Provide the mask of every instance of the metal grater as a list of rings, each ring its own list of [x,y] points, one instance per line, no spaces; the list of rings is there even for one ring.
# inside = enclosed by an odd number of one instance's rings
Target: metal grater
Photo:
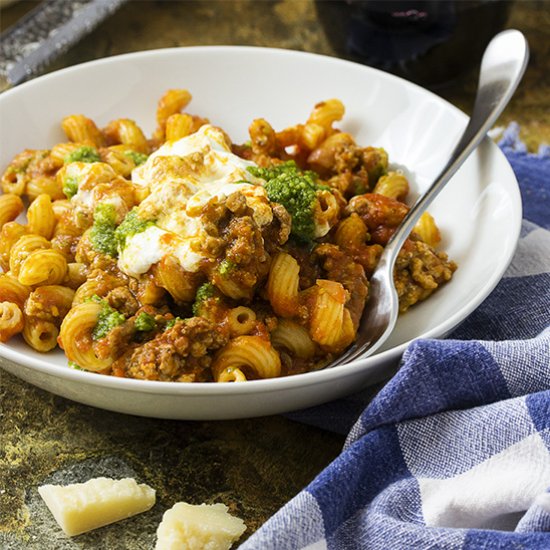
[[[0,92],[41,74],[53,60],[66,51],[81,38],[89,33],[102,21],[117,10],[127,0],[44,0],[44,1],[0,35]]]

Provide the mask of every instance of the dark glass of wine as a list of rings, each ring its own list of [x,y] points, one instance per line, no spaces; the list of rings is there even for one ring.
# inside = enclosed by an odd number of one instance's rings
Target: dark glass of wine
[[[505,27],[512,4],[511,0],[316,0],[316,9],[327,36],[337,54],[343,57],[391,72],[429,88],[437,88],[450,83],[477,67],[486,46],[492,37]]]

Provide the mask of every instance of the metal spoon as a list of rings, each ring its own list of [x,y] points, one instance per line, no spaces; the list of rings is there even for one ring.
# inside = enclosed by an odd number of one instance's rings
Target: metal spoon
[[[398,298],[393,279],[394,267],[397,256],[406,239],[422,214],[469,156],[481,142],[510,100],[520,81],[527,65],[529,54],[528,44],[522,33],[516,30],[506,30],[495,36],[486,48],[482,59],[478,89],[471,118],[461,138],[439,176],[413,206],[390,239],[370,280],[369,298],[359,326],[357,338],[354,344],[341,356],[326,367],[332,367],[366,357],[374,353],[387,339],[395,326],[398,314]]]

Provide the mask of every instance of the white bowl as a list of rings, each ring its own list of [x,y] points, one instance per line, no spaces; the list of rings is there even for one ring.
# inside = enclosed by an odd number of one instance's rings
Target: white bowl
[[[167,88],[187,88],[194,96],[188,111],[205,116],[226,130],[236,143],[248,140],[247,127],[254,118],[264,117],[277,129],[305,121],[314,103],[336,96],[346,104],[346,116],[339,127],[352,133],[360,144],[385,147],[392,163],[406,167],[414,194],[423,191],[445,161],[468,119],[464,114],[434,94],[401,79],[364,66],[324,56],[284,50],[243,47],[193,47],[150,51],[108,58],[65,69],[27,83],[0,95],[0,116],[2,121],[0,169],[4,169],[13,156],[25,148],[45,148],[65,139],[58,123],[67,114],[84,113],[102,126],[114,118],[127,117],[136,120],[148,133],[154,129],[156,102]],[[308,407],[347,395],[389,374],[410,341],[416,338],[441,338],[473,311],[496,285],[512,258],[519,234],[521,219],[521,201],[515,176],[501,151],[487,139],[471,156],[430,208],[443,234],[443,247],[459,266],[451,282],[399,319],[396,329],[381,351],[369,358],[332,369],[281,378],[235,384],[157,382],[117,378],[70,369],[61,351],[44,354],[32,351],[18,338],[0,346],[0,364],[4,369],[41,388],[82,403],[119,412],[154,417],[181,419],[226,419],[269,415]]]

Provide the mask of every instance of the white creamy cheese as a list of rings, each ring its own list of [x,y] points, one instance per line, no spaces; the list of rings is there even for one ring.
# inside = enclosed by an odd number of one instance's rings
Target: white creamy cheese
[[[167,232],[155,226],[151,226],[144,231],[131,236],[126,239],[126,245],[119,255],[118,265],[121,270],[128,275],[136,278],[140,275],[147,272],[153,264],[157,263],[163,258],[167,251],[161,240],[162,236]]]
[[[221,503],[210,505],[203,504],[199,505],[191,505],[183,502],[179,502],[166,512],[157,530],[157,542],[154,550],[229,550],[233,543],[239,539],[246,529],[246,526],[242,520],[229,514],[227,506]]]
[[[203,125],[197,132],[175,141],[167,142],[149,156],[145,163],[135,168],[132,173],[132,181],[139,185],[148,186],[162,184],[171,178],[179,179],[181,164],[175,163],[171,165],[166,163],[167,173],[163,173],[159,179],[159,171],[154,169],[159,165],[158,158],[163,157],[174,157],[183,158],[198,155],[203,157],[202,163],[203,169],[192,174],[187,174],[187,182],[200,183],[203,179],[210,180],[215,179],[233,181],[243,180],[253,182],[257,181],[246,169],[250,166],[256,166],[253,162],[242,159],[232,153],[221,130],[211,125]]]
[[[199,243],[192,239],[185,239],[187,240],[182,240],[175,244],[173,250],[173,255],[176,257],[183,269],[189,272],[195,272],[199,270],[200,262],[204,257],[204,256],[192,248],[199,248]]]
[[[199,269],[200,261],[205,257],[199,253],[201,235],[199,226],[193,231],[181,232],[189,236],[181,237],[174,232],[164,230],[156,226],[151,226],[144,231],[128,237],[124,248],[119,255],[118,267],[126,274],[136,278],[148,271],[152,265],[160,261],[165,255],[170,254],[176,258],[185,271],[195,272]],[[194,228],[190,223],[187,228]]]
[[[95,204],[94,194],[92,190],[87,190],[79,189],[77,193],[70,199],[76,207],[79,207],[89,211],[93,211]]]
[[[200,212],[201,210],[212,198],[223,199],[237,191],[245,193],[251,188],[256,187],[248,183],[227,183],[222,180],[215,180],[206,185],[189,198],[186,208],[188,212]]]
[[[123,212],[128,210],[125,203],[121,196],[114,194],[101,199],[101,204],[109,204],[113,206],[116,212]]]
[[[192,237],[194,236],[199,237],[202,235],[203,227],[199,217],[192,217],[188,215],[184,209],[172,209],[170,216],[162,215],[161,217],[161,221],[163,229],[177,235],[183,235],[188,237]]]
[[[119,259],[119,268],[130,276],[136,277],[148,271],[152,265],[169,254],[177,259],[184,270],[194,272],[198,270],[202,259],[207,257],[206,252],[200,249],[205,239],[206,235],[200,216],[204,208],[212,198],[222,201],[236,191],[243,194],[256,223],[262,227],[272,222],[273,214],[262,181],[249,173],[246,168],[257,165],[233,154],[222,131],[210,125],[204,125],[198,132],[173,142],[168,142],[151,154],[145,163],[134,169],[132,173],[132,182],[147,187],[149,194],[139,205],[138,212],[143,219],[154,219],[156,227],[128,238]]]
[[[111,166],[102,162],[80,162],[76,161],[65,165],[58,173],[57,178],[64,185],[70,182],[77,185],[77,193],[70,199],[76,207],[86,211],[93,211],[98,202],[94,190],[97,184],[107,183],[113,180],[117,174]],[[105,202],[104,197],[101,202]]]
[[[149,510],[155,503],[155,490],[144,484],[139,484],[132,478],[117,480],[106,478],[95,478],[83,483],[64,486],[54,485],[45,485],[38,488],[39,493],[59,525],[68,536],[75,536]]]

